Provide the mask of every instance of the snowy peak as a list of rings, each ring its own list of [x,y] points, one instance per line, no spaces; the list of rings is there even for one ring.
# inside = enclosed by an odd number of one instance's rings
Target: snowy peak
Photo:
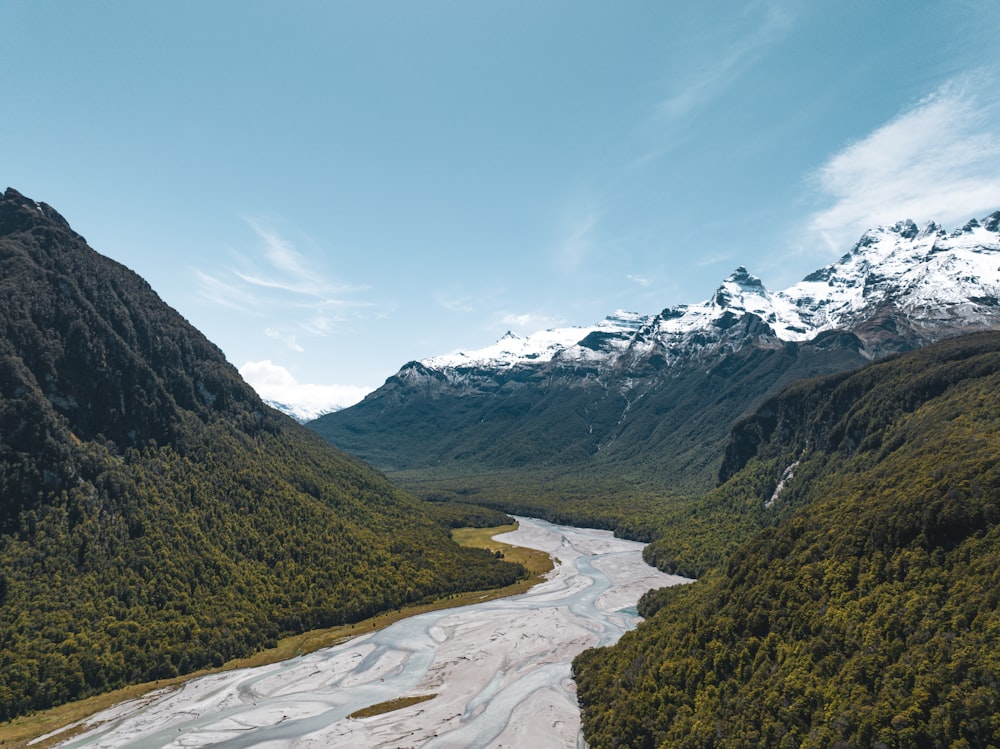
[[[745,267],[741,266],[730,275],[716,291],[713,300],[716,305],[723,308],[734,306],[738,308],[744,308],[747,296],[767,297],[767,291],[760,279],[750,274]]]
[[[495,343],[482,349],[469,352],[461,351],[429,358],[421,362],[430,369],[459,369],[479,367],[504,369],[522,363],[539,363],[548,362],[558,355],[576,347],[592,351],[597,340],[606,341],[616,339],[627,341],[647,318],[638,314],[619,310],[593,326],[557,328],[537,332],[526,337],[519,337],[509,331]]]
[[[730,319],[739,318],[746,314],[753,314],[772,326],[782,326],[782,317],[775,305],[775,296],[770,293],[759,278],[749,273],[745,267],[740,266],[727,278],[717,290],[708,309],[708,316],[717,327],[720,318]]]
[[[1000,210],[979,221],[974,219],[950,234],[933,221],[920,228],[910,219],[870,230],[839,261],[816,271],[786,290],[772,293],[743,266],[736,268],[709,299],[701,303],[679,305],[652,316],[619,311],[592,326],[551,329],[520,338],[509,332],[488,348],[429,358],[422,363],[431,369],[507,368],[551,362],[585,362],[613,365],[627,355],[629,361],[656,353],[668,360],[675,354],[716,345],[742,321],[746,332],[783,341],[808,341],[823,332],[838,329],[854,330],[881,314],[901,314],[917,328],[956,332],[1000,325]]]
[[[917,320],[967,319],[971,323],[982,323],[984,319],[983,303],[1000,295],[1000,211],[980,223],[974,220],[950,235],[933,222],[918,230],[912,221],[868,231],[849,253],[836,263],[812,274],[779,295],[795,306],[805,324],[806,336],[832,328],[854,326],[878,308],[893,306]],[[999,322],[996,311],[984,311],[987,317]]]
[[[302,424],[312,421],[326,414],[336,412],[342,408],[338,405],[289,402],[264,398],[264,402],[273,408],[286,414]]]

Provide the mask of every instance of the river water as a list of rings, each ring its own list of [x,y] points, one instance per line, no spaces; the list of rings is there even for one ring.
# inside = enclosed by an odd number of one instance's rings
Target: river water
[[[496,748],[573,749],[584,746],[570,661],[587,647],[610,644],[638,623],[634,608],[643,591],[689,580],[659,572],[641,561],[642,544],[614,538],[610,532],[561,526],[519,517],[519,530],[496,537],[503,542],[547,551],[557,562],[545,581],[521,595],[411,617],[338,646],[268,666],[214,674],[114,707],[88,719],[93,728],[60,746],[148,749],[195,747],[286,749],[327,747],[455,749]],[[434,695],[433,699],[371,718],[349,719],[356,710],[404,696]]]

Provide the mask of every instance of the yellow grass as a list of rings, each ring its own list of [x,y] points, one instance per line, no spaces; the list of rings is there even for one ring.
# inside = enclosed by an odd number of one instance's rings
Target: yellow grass
[[[457,594],[428,603],[390,611],[354,624],[313,631],[282,639],[275,648],[263,650],[249,657],[231,661],[218,668],[206,669],[170,679],[129,686],[124,688],[28,715],[0,725],[0,746],[4,749],[20,749],[39,737],[59,731],[53,738],[31,745],[41,749],[65,740],[88,727],[70,728],[75,724],[94,714],[127,700],[139,698],[155,690],[176,687],[188,680],[211,673],[270,664],[339,644],[359,635],[382,629],[404,618],[429,611],[451,608],[522,593],[540,581],[553,566],[552,560],[544,552],[503,544],[492,540],[491,536],[516,529],[516,524],[487,529],[471,528],[454,529],[452,536],[457,543],[501,552],[506,560],[521,563],[529,572],[528,578],[503,588]],[[384,710],[399,709],[402,705]]]
[[[499,534],[515,530],[519,527],[515,523],[510,525],[491,528],[460,528],[452,531],[452,538],[461,545],[488,549],[492,552],[501,551],[505,560],[520,563],[528,570],[530,576],[526,589],[538,582],[544,574],[553,569],[552,559],[544,552],[522,547],[518,547],[496,541],[492,537]]]
[[[403,697],[397,698],[389,701],[376,704],[351,713],[348,717],[353,718],[363,718],[372,717],[390,712],[433,699],[437,694],[431,694],[429,695]]]

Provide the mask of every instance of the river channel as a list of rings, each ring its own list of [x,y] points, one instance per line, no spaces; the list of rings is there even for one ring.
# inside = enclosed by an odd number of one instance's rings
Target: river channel
[[[410,617],[378,631],[327,649],[268,666],[220,673],[192,680],[173,690],[157,692],[105,711],[87,720],[94,728],[60,746],[147,749],[200,747],[284,749],[329,747],[455,749],[492,748],[551,749],[584,747],[570,661],[585,648],[613,643],[639,622],[634,609],[641,594],[650,588],[687,582],[685,578],[663,574],[641,561],[642,544],[614,538],[610,532],[560,526],[520,517],[518,530],[496,537],[506,543],[544,550],[557,562],[545,580],[524,594]],[[400,697],[435,695],[426,701],[370,718],[348,718],[357,710]]]

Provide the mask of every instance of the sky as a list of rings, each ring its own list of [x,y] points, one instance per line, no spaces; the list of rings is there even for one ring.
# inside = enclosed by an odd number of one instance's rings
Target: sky
[[[0,0],[0,183],[57,209],[94,249],[141,274],[160,296],[211,339],[265,398],[349,406],[412,360],[486,346],[505,334],[595,323],[618,309],[648,314],[708,298],[735,267],[743,265],[775,291],[844,255],[867,228],[907,219],[955,228],[1000,208],[1000,3],[995,0],[795,0],[725,1],[404,0],[172,0]]]

